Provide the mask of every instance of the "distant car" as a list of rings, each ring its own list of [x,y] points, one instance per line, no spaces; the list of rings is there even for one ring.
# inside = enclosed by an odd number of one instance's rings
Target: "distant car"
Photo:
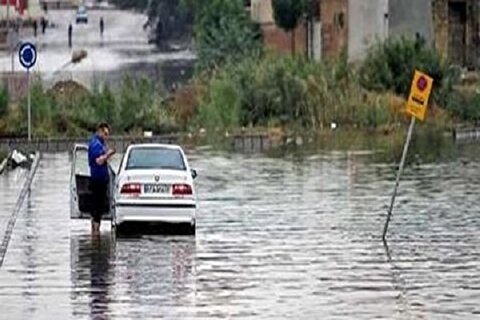
[[[112,227],[117,231],[129,222],[147,222],[173,224],[186,226],[191,234],[195,234],[197,202],[193,180],[198,176],[195,170],[190,169],[185,153],[180,146],[159,144],[140,144],[129,146],[122,159],[116,179],[114,195],[114,207],[112,221]]]
[[[87,10],[85,6],[80,6],[77,11],[76,14],[76,23],[78,24],[83,23],[88,24],[88,15]]]

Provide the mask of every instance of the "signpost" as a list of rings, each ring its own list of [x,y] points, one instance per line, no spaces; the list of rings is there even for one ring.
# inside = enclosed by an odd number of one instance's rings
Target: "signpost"
[[[35,47],[32,43],[26,42],[21,45],[19,51],[19,59],[20,63],[27,71],[27,78],[28,94],[27,98],[28,112],[28,140],[31,141],[32,135],[31,112],[31,101],[30,78],[30,69],[35,65],[37,58],[37,52]]]
[[[429,76],[419,71],[415,71],[414,78],[412,82],[409,98],[406,107],[406,113],[412,116],[411,120],[399,167],[397,174],[396,181],[384,229],[382,238],[385,242],[387,232],[393,209],[401,177],[404,167],[416,120],[417,119],[421,121],[424,120],[433,84],[433,79]]]

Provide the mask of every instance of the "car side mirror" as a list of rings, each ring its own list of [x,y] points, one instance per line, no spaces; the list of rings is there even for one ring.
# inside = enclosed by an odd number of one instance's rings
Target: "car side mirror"
[[[196,179],[198,175],[197,171],[195,169],[191,169],[191,174],[193,179]]]

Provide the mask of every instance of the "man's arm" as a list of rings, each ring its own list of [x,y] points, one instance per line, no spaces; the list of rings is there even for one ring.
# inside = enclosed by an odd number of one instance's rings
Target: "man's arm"
[[[104,154],[97,157],[96,159],[96,163],[99,165],[103,165],[108,162],[108,161],[115,153],[116,152],[112,149],[109,149],[107,153]]]
[[[90,159],[94,160],[97,165],[104,165],[109,160],[111,156],[115,153],[114,150],[110,150],[106,153],[104,153],[104,150],[102,145],[98,144],[94,144],[89,151]]]

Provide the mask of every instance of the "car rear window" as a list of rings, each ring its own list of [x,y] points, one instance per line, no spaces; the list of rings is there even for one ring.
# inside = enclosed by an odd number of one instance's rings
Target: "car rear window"
[[[181,170],[186,170],[184,159],[180,150],[165,148],[133,148],[129,153],[126,166],[126,170],[141,169],[158,169]]]

